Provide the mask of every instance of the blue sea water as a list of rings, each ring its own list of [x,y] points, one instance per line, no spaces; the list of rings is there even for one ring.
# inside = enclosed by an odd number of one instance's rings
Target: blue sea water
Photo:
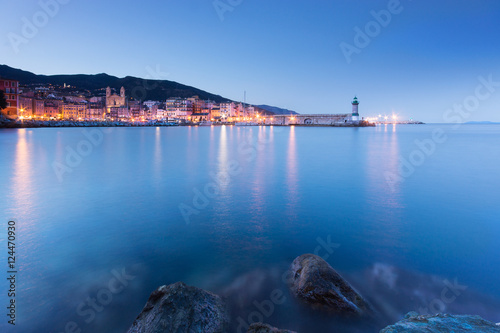
[[[16,328],[7,325],[4,313],[0,326],[2,332],[64,332],[76,327],[83,332],[125,332],[145,305],[150,293],[161,285],[180,281],[223,295],[230,305],[233,331],[240,331],[249,321],[262,320],[273,325],[302,332],[376,332],[410,311],[478,314],[499,323],[500,277],[500,125],[445,125],[384,125],[371,128],[255,127],[227,126],[223,127],[0,129],[0,206],[3,272],[7,270],[6,228],[9,218],[17,221],[16,264],[19,272],[16,283]],[[316,252],[322,256],[378,310],[379,319],[370,323],[346,321],[309,311],[292,298],[281,277],[296,256]],[[268,304],[273,290],[281,291],[284,301],[262,312],[257,304]],[[7,305],[7,281],[2,277],[2,301]]]

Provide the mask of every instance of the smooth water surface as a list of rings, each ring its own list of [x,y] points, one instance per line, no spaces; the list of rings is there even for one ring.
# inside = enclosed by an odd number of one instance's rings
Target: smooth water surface
[[[236,126],[202,127],[84,129],[78,128],[0,130],[0,186],[1,238],[4,245],[7,220],[14,217],[18,226],[17,262],[19,270],[16,329],[7,326],[4,318],[0,324],[1,332],[63,332],[71,321],[83,332],[126,332],[156,287],[180,281],[226,296],[232,311],[233,330],[253,319],[301,332],[374,332],[410,311],[472,313],[499,323],[500,277],[500,125],[390,125],[367,128],[243,127]],[[304,309],[291,297],[281,277],[296,256],[315,252],[321,255],[378,309],[381,318],[373,324],[346,322]],[[269,299],[274,288],[281,290],[286,301],[265,314],[254,305]],[[0,255],[4,268],[7,254],[5,248]],[[6,281],[2,279],[2,291],[7,289]],[[448,291],[450,285],[461,286]]]

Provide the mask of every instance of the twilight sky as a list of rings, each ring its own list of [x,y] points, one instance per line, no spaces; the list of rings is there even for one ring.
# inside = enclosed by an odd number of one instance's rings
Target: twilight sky
[[[333,0],[300,1],[294,0],[161,0],[123,1],[71,0],[28,0],[24,1],[3,1],[0,25],[0,63],[41,74],[93,74],[102,72],[121,77],[129,75],[147,78],[155,76],[189,85],[236,100],[241,100],[246,89],[248,103],[268,104],[295,110],[301,113],[349,113],[351,100],[356,94],[360,100],[361,116],[398,113],[402,118],[412,118],[428,122],[448,122],[488,120],[500,122],[500,1],[494,0]],[[41,3],[56,3],[60,3],[57,10],[50,6],[52,17],[45,14]],[[379,18],[383,24],[376,23],[373,13],[384,11]],[[37,33],[27,28],[31,24],[38,24]]]

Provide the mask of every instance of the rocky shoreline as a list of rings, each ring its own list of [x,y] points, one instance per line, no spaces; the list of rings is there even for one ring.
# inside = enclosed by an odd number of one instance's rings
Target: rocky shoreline
[[[126,333],[190,332],[217,333],[230,332],[230,319],[228,306],[223,298],[210,292],[194,287],[188,286],[181,281],[167,286],[161,286],[151,294],[145,306],[130,328]],[[311,254],[304,254],[293,261],[287,274],[287,282],[291,293],[299,303],[313,311],[317,311],[328,315],[345,317],[356,320],[375,318],[378,312],[341,276],[324,260],[318,256]],[[485,320],[477,316],[439,314],[433,315],[420,315],[414,312],[410,312],[401,321],[381,329],[379,333],[398,333],[409,332],[413,333],[436,332],[463,333],[467,332],[486,333],[500,332],[500,325]],[[300,333],[290,330],[276,328],[261,322],[249,324],[246,333]],[[338,331],[336,327],[332,327],[331,332]]]
[[[158,122],[135,122],[135,123],[115,121],[46,121],[26,120],[21,121],[0,121],[0,128],[50,128],[73,127],[137,127],[176,126],[180,125],[176,123]]]

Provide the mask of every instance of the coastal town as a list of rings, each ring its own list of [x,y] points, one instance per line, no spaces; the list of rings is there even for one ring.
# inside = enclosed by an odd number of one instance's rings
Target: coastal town
[[[260,107],[242,102],[228,101],[218,103],[212,100],[204,100],[195,95],[189,98],[169,97],[161,101],[155,100],[139,100],[131,97],[123,86],[119,90],[109,87],[99,88],[97,93],[82,92],[76,87],[66,84],[59,86],[49,84],[43,85],[39,84],[22,86],[19,81],[10,79],[0,78],[0,88],[3,92],[7,105],[2,111],[2,117],[19,126],[62,126],[70,124],[76,126],[90,123],[103,125],[112,123],[124,126],[173,125],[213,125],[224,124],[247,125],[293,125],[316,126],[374,126],[359,115],[358,110],[359,103],[356,96],[352,102],[352,112],[329,114],[310,114],[300,115],[295,113],[283,114],[278,114]]]
[[[270,113],[251,105],[229,101],[225,103],[219,103],[209,100],[203,100],[196,96],[189,98],[174,97],[161,101],[148,100],[142,101],[136,100],[128,96],[124,86],[118,92],[109,87],[101,88],[101,94],[96,96],[90,96],[79,91],[68,85],[58,86],[49,85],[29,87],[22,87],[19,81],[0,78],[0,90],[3,90],[7,103],[7,108],[1,112],[6,118],[15,120],[76,121],[107,121],[138,122],[191,122],[195,123],[204,122],[235,122],[257,120],[262,116]]]

